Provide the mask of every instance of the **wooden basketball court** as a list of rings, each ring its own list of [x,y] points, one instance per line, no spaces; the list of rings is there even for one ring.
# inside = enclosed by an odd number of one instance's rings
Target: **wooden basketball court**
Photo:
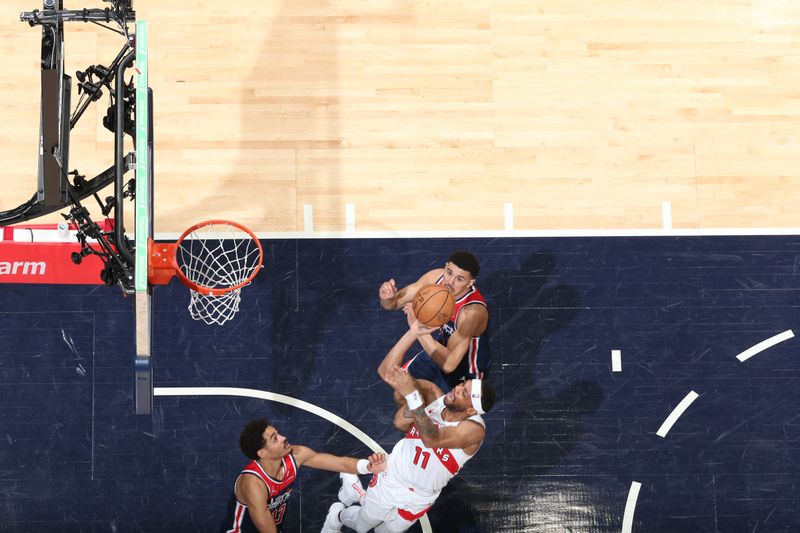
[[[156,94],[156,232],[178,232],[194,221],[215,217],[234,218],[260,232],[304,231],[312,205],[314,231],[345,231],[348,203],[356,230],[504,230],[510,202],[514,229],[634,229],[663,227],[663,202],[669,202],[674,228],[797,228],[800,172],[798,143],[800,6],[786,1],[712,2],[527,2],[414,1],[334,2],[307,0],[226,3],[202,0],[179,6],[152,0],[136,0],[137,17],[151,23],[151,83]],[[34,193],[38,123],[38,51],[41,32],[17,21],[19,11],[35,8],[26,0],[8,0],[0,9],[0,136],[0,155],[6,166],[0,209],[13,208]],[[73,132],[71,161],[86,174],[100,172],[114,146],[97,117],[95,129],[88,117]],[[74,23],[67,38],[69,71],[102,61],[119,46],[121,37]]]

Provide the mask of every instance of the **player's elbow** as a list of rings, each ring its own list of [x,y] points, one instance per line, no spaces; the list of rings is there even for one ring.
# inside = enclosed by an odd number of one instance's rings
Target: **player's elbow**
[[[443,365],[442,368],[443,373],[448,374],[449,374],[455,371],[460,361],[453,361],[448,359]]]
[[[412,421],[404,418],[401,419],[395,418],[393,422],[394,427],[401,432],[406,433],[410,428]]]
[[[442,447],[439,440],[438,435],[434,436],[430,435],[421,435],[421,440],[423,444],[426,448],[430,448],[432,449]]]

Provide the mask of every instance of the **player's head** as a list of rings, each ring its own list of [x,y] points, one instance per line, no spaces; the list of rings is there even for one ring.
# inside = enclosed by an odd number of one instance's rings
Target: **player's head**
[[[475,279],[478,275],[480,270],[479,262],[475,256],[468,252],[464,251],[456,251],[451,254],[444,268],[444,278],[442,283],[455,296],[459,296],[475,284]]]
[[[496,394],[494,390],[485,380],[479,379],[464,380],[445,396],[444,403],[452,410],[458,412],[462,412],[467,416],[472,416],[489,412],[494,406],[496,399]]]
[[[472,253],[465,251],[455,251],[448,257],[448,262],[469,273],[472,278],[477,278],[480,270],[480,266],[477,258]]]
[[[269,424],[265,419],[256,419],[251,421],[246,424],[240,435],[239,441],[240,447],[245,456],[251,459],[274,459],[282,457],[290,452],[291,448],[286,438],[278,433],[277,429]]]

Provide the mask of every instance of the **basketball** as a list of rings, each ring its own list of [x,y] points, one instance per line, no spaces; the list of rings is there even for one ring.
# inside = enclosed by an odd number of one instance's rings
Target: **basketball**
[[[412,302],[414,313],[420,323],[428,327],[440,327],[449,321],[455,306],[454,298],[446,288],[440,285],[430,284],[419,289],[414,297]]]

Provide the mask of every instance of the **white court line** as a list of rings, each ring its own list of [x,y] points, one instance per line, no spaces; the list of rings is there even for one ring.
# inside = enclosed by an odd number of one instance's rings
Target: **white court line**
[[[737,355],[736,357],[742,362],[759,353],[779,343],[794,337],[794,334],[792,330],[787,330],[779,334],[769,338],[759,343]]]
[[[678,419],[685,411],[699,396],[696,392],[690,391],[679,404],[675,408],[665,420],[657,432],[657,435],[664,438]]]
[[[612,372],[622,372],[621,354],[621,350],[612,350],[611,357],[612,355]]]
[[[491,238],[506,237],[529,238],[575,238],[598,237],[692,237],[715,236],[800,236],[800,228],[750,228],[710,228],[706,229],[686,228],[668,230],[662,229],[588,229],[518,230],[510,231],[494,229],[490,230],[396,230],[323,231],[315,232],[295,231],[277,232],[255,231],[257,237],[264,240],[277,239],[316,239],[325,238],[330,239],[359,238],[364,239],[409,238]],[[176,241],[182,233],[171,232],[156,233],[155,239],[159,241]],[[136,234],[126,233],[132,239]]]
[[[280,394],[255,389],[232,387],[154,387],[153,392],[154,396],[231,396],[255,398],[286,404],[314,414],[340,427],[358,439],[374,452],[380,452],[388,454],[380,445],[365,433],[346,420],[322,408],[308,402]],[[426,515],[419,519],[424,533],[433,533],[428,518]]]
[[[504,226],[506,231],[514,231],[514,212],[512,203],[504,203]]]
[[[313,228],[314,224],[313,223],[313,206],[309,204],[304,204],[303,209],[304,207],[304,233],[313,233],[314,229]]]
[[[672,216],[671,203],[668,201],[664,201],[662,204],[662,228],[668,230],[672,229]]]
[[[345,223],[346,231],[350,233],[355,232],[355,219],[356,221],[355,212],[355,204],[345,204]]]
[[[629,490],[624,512],[621,533],[631,533],[632,529],[633,519],[636,505],[641,486],[641,483],[633,481]]]

